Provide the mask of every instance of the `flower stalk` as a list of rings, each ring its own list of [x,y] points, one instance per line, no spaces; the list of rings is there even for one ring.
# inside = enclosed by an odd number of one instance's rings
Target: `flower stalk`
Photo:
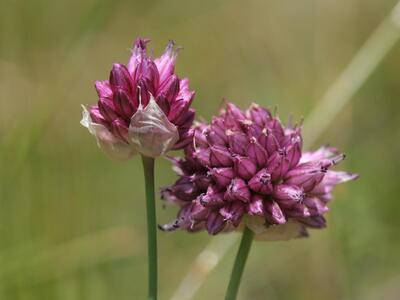
[[[154,179],[154,158],[145,156],[142,155],[142,159],[145,182],[146,201],[147,221],[148,252],[148,300],[157,300],[157,230],[156,213],[155,202]]]
[[[225,300],[234,300],[236,299],[241,280],[243,272],[247,259],[250,250],[254,235],[254,232],[246,226],[244,229],[241,242],[239,248],[235,261],[231,275],[225,298]]]

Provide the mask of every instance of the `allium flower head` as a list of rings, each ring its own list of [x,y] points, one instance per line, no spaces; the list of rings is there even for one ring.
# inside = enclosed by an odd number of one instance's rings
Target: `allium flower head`
[[[192,141],[193,131],[191,127],[194,117],[194,110],[190,106],[194,96],[194,92],[190,91],[188,79],[181,79],[174,73],[174,69],[177,53],[172,40],[168,45],[164,53],[159,58],[153,59],[147,55],[146,46],[149,40],[138,38],[135,43],[129,62],[126,66],[122,64],[114,64],[110,73],[109,81],[96,81],[95,85],[99,99],[97,104],[84,109],[83,114],[82,125],[88,128],[90,133],[95,136],[100,147],[110,156],[117,159],[127,159],[137,153],[153,157],[161,155],[171,149],[180,149]]]
[[[172,223],[160,227],[165,230],[184,229],[189,231],[206,230],[213,235],[220,232],[233,231],[244,223],[255,232],[259,238],[269,240],[294,238],[308,235],[306,228],[323,228],[326,224],[324,215],[328,210],[327,204],[331,200],[333,187],[340,183],[355,179],[357,175],[330,169],[344,159],[344,155],[333,148],[325,146],[314,152],[302,152],[301,126],[285,126],[270,111],[254,104],[244,112],[232,104],[228,103],[225,110],[211,120],[211,124],[196,123],[193,143],[185,147],[185,158],[172,158],[175,170],[180,177],[175,184],[162,190],[163,199],[176,203],[181,207],[177,219]]]

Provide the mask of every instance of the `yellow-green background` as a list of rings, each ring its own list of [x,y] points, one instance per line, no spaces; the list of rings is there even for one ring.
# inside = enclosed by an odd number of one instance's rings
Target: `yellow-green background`
[[[132,41],[139,35],[153,39],[150,45],[156,55],[160,54],[169,38],[184,46],[178,58],[177,73],[189,77],[191,86],[197,93],[194,103],[198,115],[208,119],[215,114],[224,96],[244,108],[253,101],[269,107],[278,107],[281,118],[307,116],[352,57],[395,4],[395,0],[281,0],[156,1],[0,0],[0,300],[146,299],[146,239],[144,190],[140,159],[136,157],[124,164],[108,160],[97,147],[94,139],[79,123],[81,112],[80,104],[94,103],[97,99],[93,84],[96,79],[106,79],[113,62],[127,62]],[[400,165],[400,46],[395,46],[318,141],[337,146],[349,156],[340,168],[361,173],[361,179],[337,188],[328,219],[327,230],[313,231],[309,239],[276,243],[254,242],[240,292],[240,299],[400,299],[400,187],[399,183]],[[184,232],[169,234],[159,232],[160,299],[169,299],[194,258],[211,238],[203,233],[190,235]],[[208,279],[195,299],[222,299],[236,249],[235,245]],[[168,162],[160,158],[157,162],[157,186],[169,184],[176,180]],[[162,224],[174,218],[176,207],[163,208],[158,200],[158,220]]]

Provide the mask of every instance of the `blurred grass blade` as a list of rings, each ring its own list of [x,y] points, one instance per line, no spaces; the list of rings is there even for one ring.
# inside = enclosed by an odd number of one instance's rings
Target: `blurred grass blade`
[[[316,107],[307,118],[304,125],[305,148],[309,148],[329,126],[333,122],[337,115],[361,87],[396,43],[400,36],[400,2],[398,2],[391,12],[381,23],[355,55],[350,62],[326,92]]]
[[[341,110],[352,98],[396,43],[400,36],[400,0],[386,18],[381,23],[355,55],[350,62],[326,92],[314,110],[311,112],[304,125],[304,134],[307,138],[305,148],[309,148],[321,135],[329,126]],[[172,298],[174,300],[187,300],[192,299],[195,294],[205,281],[208,275],[218,264],[231,247],[236,244],[239,239],[239,235],[229,235],[216,239],[214,238],[199,254],[182,281]]]

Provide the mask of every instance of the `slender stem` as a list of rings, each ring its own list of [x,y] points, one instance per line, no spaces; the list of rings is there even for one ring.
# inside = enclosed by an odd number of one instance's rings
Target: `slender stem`
[[[246,262],[253,239],[254,235],[253,231],[252,231],[246,226],[243,232],[242,238],[232,271],[230,281],[226,293],[225,300],[234,300],[236,299],[241,279]]]
[[[142,156],[142,160],[144,172],[145,180],[147,219],[148,252],[148,300],[157,300],[157,233],[156,212],[155,203],[154,180],[154,158]]]

